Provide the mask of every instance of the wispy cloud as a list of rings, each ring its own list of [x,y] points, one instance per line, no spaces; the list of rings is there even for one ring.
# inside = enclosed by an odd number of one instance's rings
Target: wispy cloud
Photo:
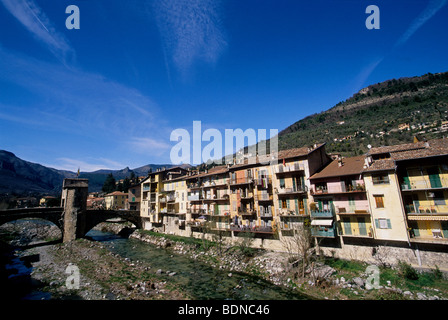
[[[36,39],[42,43],[60,60],[65,63],[74,58],[74,51],[65,37],[55,29],[51,22],[41,8],[39,8],[33,0],[0,0],[8,11],[33,35]]]
[[[123,164],[109,159],[100,158],[96,159],[94,158],[90,158],[83,160],[67,158],[62,157],[56,159],[56,163],[50,164],[46,164],[46,166],[51,167],[56,167],[61,170],[66,170],[70,171],[75,172],[79,169],[84,172],[90,172],[103,169],[120,170],[127,166]]]
[[[135,152],[143,154],[151,154],[159,156],[167,151],[172,146],[163,141],[152,138],[146,137],[133,137],[130,142],[130,146]]]
[[[432,0],[419,16],[414,20],[402,36],[398,40],[394,46],[397,47],[402,45],[407,42],[412,35],[419,29],[430,19],[441,9],[447,4],[448,0]]]
[[[9,113],[3,113],[2,119],[21,122],[24,113],[28,119],[40,119],[32,123],[36,125],[42,124],[55,129],[78,134],[97,136],[114,136],[119,137],[147,135],[156,125],[154,114],[158,112],[156,103],[138,90],[110,80],[100,75],[73,68],[69,69],[61,65],[42,61],[28,56],[6,50],[0,46],[0,80],[15,84],[23,88],[23,96],[29,95],[33,100],[32,106],[26,106],[26,113],[21,112],[25,106],[17,106],[7,109]]]
[[[220,3],[216,0],[159,0],[154,2],[153,8],[155,12],[156,19],[159,30],[161,34],[165,51],[177,68],[183,75],[187,74],[190,68],[196,60],[203,61],[210,63],[215,63],[227,45],[224,34],[219,15],[219,9]]]
[[[441,9],[448,3],[448,0],[432,0],[420,14],[414,19],[410,25],[406,30],[400,37],[396,42],[390,51],[389,54],[393,52],[403,45],[411,38],[414,33],[418,30],[429,20]],[[363,68],[356,78],[355,81],[356,90],[361,89],[365,84],[365,82],[368,78],[387,56],[387,53],[381,57],[377,58],[373,61]]]

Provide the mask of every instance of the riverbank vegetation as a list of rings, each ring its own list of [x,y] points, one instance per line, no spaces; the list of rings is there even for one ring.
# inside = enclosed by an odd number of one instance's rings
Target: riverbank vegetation
[[[418,270],[404,262],[400,262],[397,266],[383,265],[378,266],[379,274],[379,285],[373,289],[367,289],[366,285],[370,275],[366,270],[369,264],[359,261],[352,261],[328,257],[320,256],[313,252],[307,256],[308,262],[305,266],[296,254],[292,260],[290,254],[269,252],[261,249],[253,249],[249,255],[245,254],[247,247],[243,249],[237,245],[225,247],[221,256],[217,251],[217,244],[210,240],[205,247],[203,240],[191,237],[183,237],[148,231],[137,230],[137,234],[142,234],[136,237],[142,239],[146,237],[164,239],[171,242],[170,246],[163,245],[173,250],[185,254],[191,254],[193,258],[209,263],[218,268],[224,268],[230,271],[235,270],[263,278],[273,283],[287,287],[317,299],[354,300],[439,300],[448,298],[448,277],[436,266],[431,270]]]
[[[379,279],[378,288],[369,290],[365,286],[370,275],[367,271],[368,263],[326,257],[310,251],[305,266],[297,253],[282,253],[253,248],[249,245],[253,239],[250,234],[239,243],[232,245],[203,238],[184,237],[142,230],[136,230],[131,233],[130,237],[156,246],[174,254],[181,254],[204,263],[231,276],[240,273],[263,279],[266,286],[281,286],[314,299],[349,300],[439,300],[448,298],[448,278],[436,265],[432,270],[418,270],[402,261],[396,266],[378,265]],[[18,255],[39,257],[38,261],[32,264],[31,280],[40,284],[38,290],[49,293],[52,299],[130,299],[134,300],[149,299],[191,299],[187,289],[176,286],[174,279],[151,268],[149,264],[124,258],[113,253],[101,242],[85,239],[80,239],[70,243],[41,246],[28,249],[16,250]],[[74,290],[68,289],[65,284],[67,277],[66,268],[71,262],[81,269],[81,288]],[[98,229],[119,234],[127,225],[111,224],[103,224]],[[16,243],[11,236],[3,237],[3,243]],[[6,271],[3,265],[3,275],[9,275],[12,271]]]

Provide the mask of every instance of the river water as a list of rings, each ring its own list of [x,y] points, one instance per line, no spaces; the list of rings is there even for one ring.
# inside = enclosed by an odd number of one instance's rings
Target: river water
[[[284,287],[277,286],[260,278],[236,272],[224,271],[192,259],[184,255],[174,253],[166,249],[160,248],[136,239],[129,238],[124,238],[117,235],[103,232],[96,230],[91,230],[87,235],[96,241],[100,241],[113,252],[134,261],[138,260],[149,264],[153,270],[163,270],[161,277],[166,277],[167,280],[188,293],[195,300],[211,299],[250,300],[280,300],[309,299],[307,297]],[[173,272],[177,273],[173,276],[168,275]]]
[[[205,263],[190,258],[136,239],[123,237],[115,234],[92,229],[87,235],[93,240],[100,242],[112,252],[132,261],[140,261],[150,266],[151,270],[155,271],[161,269],[163,272],[159,276],[188,294],[194,300],[216,299],[223,300],[301,300],[310,298],[292,290],[273,284],[260,278],[236,272],[231,272],[211,267]],[[14,287],[18,289],[19,299],[32,300],[51,299],[51,295],[47,292],[30,288],[31,280],[30,276],[33,266],[19,255],[13,258],[5,265],[6,269],[14,269],[14,274],[9,277],[15,283]],[[176,275],[168,275],[174,271]]]

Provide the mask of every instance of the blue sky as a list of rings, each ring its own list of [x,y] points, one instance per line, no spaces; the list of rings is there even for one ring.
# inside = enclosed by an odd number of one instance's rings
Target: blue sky
[[[202,128],[231,129],[282,129],[308,115],[328,109],[368,85],[395,78],[448,71],[448,0],[418,1],[375,1],[345,0],[323,1],[274,0],[131,0],[127,1],[97,0],[0,0],[0,149],[11,151],[23,159],[60,169],[90,171],[102,168],[119,169],[126,167],[134,168],[151,163],[170,163],[170,150],[177,143],[169,141],[173,129],[182,128],[192,133],[193,121],[202,121]],[[367,5],[377,5],[380,11],[380,29],[368,30],[365,25]],[[78,6],[80,13],[80,29],[67,29],[65,23],[70,14],[64,13],[69,4]]]

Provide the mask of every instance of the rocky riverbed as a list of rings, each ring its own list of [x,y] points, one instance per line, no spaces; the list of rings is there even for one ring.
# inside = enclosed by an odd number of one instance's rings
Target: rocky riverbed
[[[26,249],[19,249],[14,252],[16,260],[25,261],[28,267],[29,274],[25,277],[14,277],[14,266],[6,269],[2,260],[2,279],[10,277],[8,284],[11,288],[24,287],[25,291],[10,295],[10,298],[23,298],[26,290],[32,292],[27,299],[71,299],[104,300],[129,299],[136,300],[153,299],[190,299],[189,295],[170,282],[169,277],[161,277],[162,272],[165,276],[168,270],[154,269],[148,264],[141,261],[132,261],[113,253],[100,242],[82,239],[70,243],[39,246]],[[197,244],[191,244],[180,241],[176,241],[160,235],[149,234],[143,231],[136,230],[130,233],[130,237],[169,250],[177,254],[187,255],[192,259],[207,263],[215,268],[225,270],[230,278],[233,273],[240,272],[260,277],[274,284],[287,287],[320,299],[398,299],[433,300],[446,299],[447,295],[444,290],[427,288],[422,292],[398,288],[388,281],[378,289],[366,290],[366,282],[367,274],[360,273],[352,277],[343,276],[332,267],[317,262],[307,270],[305,279],[299,276],[300,271],[288,262],[289,254],[266,251],[258,251],[249,257],[233,247],[222,247],[212,246],[206,250],[198,250]],[[41,227],[39,232],[32,228],[20,230],[19,225],[9,226],[3,225],[2,232],[6,229],[16,235],[22,234],[20,238],[9,239],[11,246],[37,244],[43,240],[54,239],[57,235],[57,230]],[[70,289],[71,284],[66,281],[71,275],[67,268],[72,265],[81,268],[79,287]],[[119,224],[104,223],[96,227],[104,231],[118,233],[132,230]],[[175,277],[175,273],[168,275]]]

